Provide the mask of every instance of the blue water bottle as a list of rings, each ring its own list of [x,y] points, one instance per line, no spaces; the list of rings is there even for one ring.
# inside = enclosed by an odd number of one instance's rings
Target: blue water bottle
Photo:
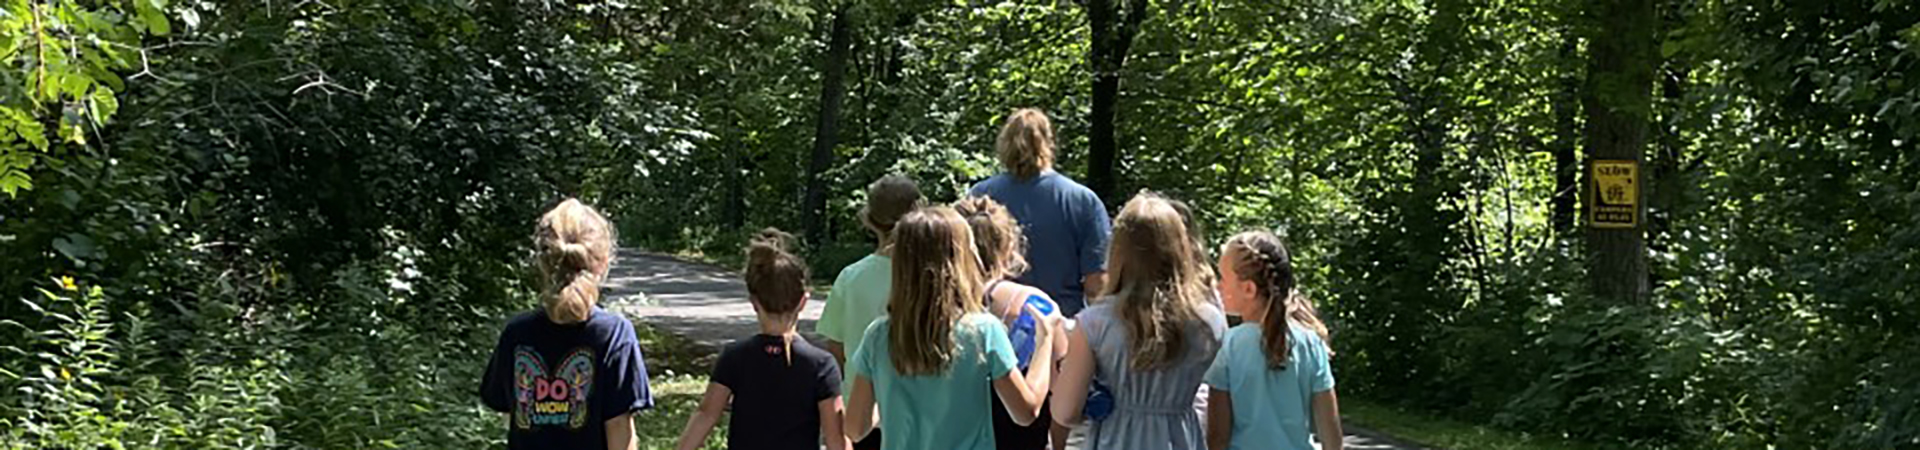
[[[1023,372],[1030,367],[1032,357],[1036,349],[1036,328],[1039,324],[1041,319],[1033,314],[1036,310],[1041,316],[1050,315],[1053,311],[1053,305],[1038,295],[1031,295],[1025,299],[1025,305],[1032,309],[1021,307],[1019,316],[1014,320],[1010,329],[1011,339],[1019,367]]]

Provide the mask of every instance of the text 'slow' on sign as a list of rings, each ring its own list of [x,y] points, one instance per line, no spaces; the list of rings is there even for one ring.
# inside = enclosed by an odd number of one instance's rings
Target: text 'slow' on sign
[[[1637,226],[1640,196],[1638,190],[1638,162],[1630,160],[1594,160],[1592,164],[1594,199],[1590,208],[1590,225],[1596,228],[1633,228]]]

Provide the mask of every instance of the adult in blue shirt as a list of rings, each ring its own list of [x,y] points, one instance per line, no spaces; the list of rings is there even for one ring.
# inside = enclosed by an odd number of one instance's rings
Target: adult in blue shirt
[[[1017,281],[1040,289],[1059,304],[1064,315],[1070,318],[1086,306],[1086,296],[1097,295],[1104,282],[1106,253],[1111,231],[1111,221],[1101,199],[1088,188],[1053,170],[1052,165],[1055,158],[1053,128],[1044,112],[1024,107],[1009,114],[996,140],[997,156],[1005,171],[972,186],[969,195],[989,197],[1005,206],[1022,226],[1028,246],[1025,251],[1030,267]]]

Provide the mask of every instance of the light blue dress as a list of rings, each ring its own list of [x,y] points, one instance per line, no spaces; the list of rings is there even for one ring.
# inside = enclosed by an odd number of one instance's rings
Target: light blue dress
[[[1130,343],[1125,326],[1112,308],[1113,299],[1103,299],[1078,314],[1078,328],[1085,330],[1096,362],[1095,380],[1111,389],[1115,402],[1113,414],[1091,425],[1088,435],[1088,450],[1162,449],[1175,450],[1197,450],[1206,448],[1204,423],[1194,407],[1195,394],[1220,347],[1221,339],[1227,328],[1225,316],[1218,307],[1208,304],[1199,305],[1201,321],[1191,324],[1185,329],[1187,346],[1174,365],[1150,372],[1137,372],[1130,368]]]

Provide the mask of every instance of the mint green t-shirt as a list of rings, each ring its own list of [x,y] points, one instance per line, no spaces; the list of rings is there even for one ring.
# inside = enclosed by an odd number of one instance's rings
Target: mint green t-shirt
[[[875,319],[885,314],[891,287],[891,261],[889,257],[871,254],[843,268],[836,278],[821,317],[816,325],[816,332],[833,341],[841,343],[845,355],[852,355],[858,351],[865,331]],[[843,379],[841,393],[851,388],[852,379],[849,375]]]
[[[1311,400],[1313,395],[1333,389],[1334,379],[1329,365],[1327,348],[1317,334],[1299,327],[1290,327],[1289,340],[1291,355],[1284,370],[1273,370],[1268,366],[1262,346],[1262,331],[1259,324],[1244,323],[1227,331],[1219,351],[1205,375],[1205,383],[1214,390],[1231,394],[1233,423],[1229,449],[1264,449],[1313,450]]]
[[[882,444],[884,449],[958,449],[993,450],[995,446],[990,398],[991,380],[1007,375],[1017,364],[1004,324],[992,316],[977,313],[964,316],[957,322],[953,333],[955,349],[947,372],[937,375],[901,376],[890,363],[889,317],[882,317],[869,326],[859,351],[848,359],[849,379],[862,376],[872,383],[884,433]]]

